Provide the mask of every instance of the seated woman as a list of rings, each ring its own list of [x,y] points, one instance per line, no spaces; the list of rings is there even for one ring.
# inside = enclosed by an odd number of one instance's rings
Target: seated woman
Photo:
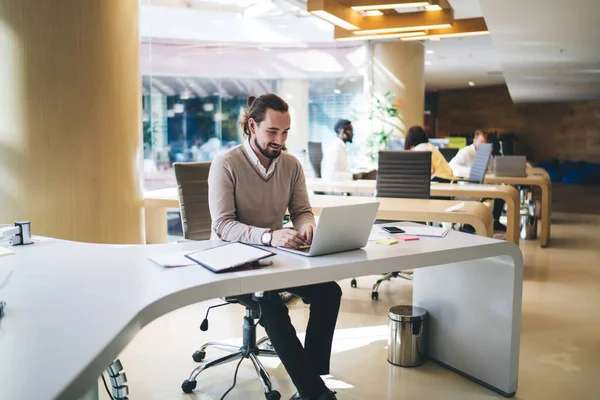
[[[434,145],[430,143],[425,132],[421,126],[413,126],[408,131],[405,138],[404,150],[429,151],[432,153],[432,169],[431,173],[433,181],[444,182],[449,182],[459,180],[453,174],[451,167],[439,150]]]

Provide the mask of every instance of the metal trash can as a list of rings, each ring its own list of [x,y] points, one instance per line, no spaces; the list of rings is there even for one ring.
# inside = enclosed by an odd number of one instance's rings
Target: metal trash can
[[[394,306],[389,309],[389,327],[388,350],[388,361],[392,364],[404,367],[416,367],[422,365],[425,361],[425,343],[425,322],[427,315],[427,311],[421,307],[405,306]]]
[[[537,223],[538,219],[536,215],[536,202],[533,200],[528,200],[526,203],[526,207],[521,209],[520,214],[521,222],[520,220],[521,229],[520,234],[520,238],[524,240],[533,240],[537,239]]]

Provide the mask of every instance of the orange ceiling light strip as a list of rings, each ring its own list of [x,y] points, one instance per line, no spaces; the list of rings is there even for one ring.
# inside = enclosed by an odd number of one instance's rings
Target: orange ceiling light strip
[[[406,32],[394,33],[390,34],[370,35],[354,35],[352,31],[349,31],[339,27],[334,27],[334,37],[336,41],[351,41],[364,40],[381,39],[398,38],[402,38],[416,36],[420,36],[427,35],[425,31]]]
[[[473,18],[467,19],[455,20],[452,28],[432,30],[428,31],[426,35],[401,38],[403,40],[438,40],[446,38],[488,35],[489,31],[485,22],[484,18]]]
[[[355,30],[360,29],[359,26],[365,17],[357,11],[351,8],[331,0],[308,0],[307,5],[307,11],[314,15],[335,25],[348,30]]]
[[[387,10],[391,9],[431,7],[437,5],[441,0],[339,0],[340,3],[358,11],[379,10]]]
[[[363,22],[359,25],[359,30],[353,30],[355,35],[363,35],[384,34],[422,30],[430,30],[450,28],[454,25],[453,9],[445,9],[445,10],[433,12],[425,12],[405,13],[393,15],[387,15],[364,18]]]

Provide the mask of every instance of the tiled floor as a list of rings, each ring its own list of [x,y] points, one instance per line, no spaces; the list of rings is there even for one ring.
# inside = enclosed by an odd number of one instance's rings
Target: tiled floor
[[[538,241],[522,242],[521,247],[525,257],[525,274],[518,399],[536,400],[567,399],[600,399],[600,216],[555,214],[553,220],[550,248],[540,249]],[[395,368],[386,362],[386,313],[391,305],[411,303],[411,283],[401,279],[382,285],[379,302],[370,300],[370,286],[376,277],[361,277],[358,289],[351,289],[348,281],[340,281],[344,294],[334,347],[331,377],[326,380],[329,387],[337,391],[339,400],[370,399],[499,399],[503,397],[433,363],[414,369]],[[120,355],[129,381],[130,399],[219,399],[231,383],[235,364],[218,367],[200,375],[198,387],[193,395],[183,395],[179,386],[196,365],[190,355],[203,343],[209,340],[237,339],[241,336],[242,307],[235,305],[211,311],[210,330],[202,333],[198,328],[208,305],[218,301],[193,305],[169,314],[145,327]],[[264,399],[254,369],[247,360],[241,365],[237,386],[226,399]],[[277,359],[265,359],[264,363],[283,399],[289,398],[295,391],[284,369]],[[307,309],[300,303],[292,307],[291,316],[301,332],[307,320]],[[224,353],[214,350],[208,353],[209,360]],[[101,391],[101,400],[108,397]]]

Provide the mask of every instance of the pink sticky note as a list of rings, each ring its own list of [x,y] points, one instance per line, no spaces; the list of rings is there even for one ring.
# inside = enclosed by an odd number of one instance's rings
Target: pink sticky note
[[[407,235],[395,235],[394,238],[399,240],[402,241],[412,241],[419,240],[419,237],[415,236]]]

